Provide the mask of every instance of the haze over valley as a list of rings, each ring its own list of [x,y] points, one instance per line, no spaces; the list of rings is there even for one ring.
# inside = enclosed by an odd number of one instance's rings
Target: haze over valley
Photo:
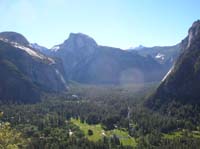
[[[200,26],[199,14],[195,13],[198,9],[198,2],[194,0],[190,2],[182,1],[182,3],[177,1],[162,2],[158,0],[154,1],[126,1],[122,2],[116,1],[95,1],[86,0],[84,3],[80,1],[76,2],[59,0],[55,2],[45,0],[44,2],[19,0],[19,2],[0,2],[0,12],[8,10],[5,16],[0,16],[2,22],[0,36],[0,148],[5,149],[136,149],[198,149],[200,145]],[[188,18],[184,15],[186,7],[188,11]],[[131,41],[134,48],[122,48],[130,46]],[[189,32],[185,32],[187,26]],[[146,19],[142,19],[144,15]]]

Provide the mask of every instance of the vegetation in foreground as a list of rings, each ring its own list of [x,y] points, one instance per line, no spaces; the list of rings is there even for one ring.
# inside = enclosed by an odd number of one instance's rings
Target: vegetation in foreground
[[[0,149],[11,149],[26,148],[29,142],[29,140],[25,138],[24,138],[23,134],[17,131],[17,130],[10,127],[10,123],[6,122],[0,122]],[[3,113],[4,112],[0,112],[0,118],[2,117]]]
[[[188,120],[180,117],[163,115],[150,111],[142,106],[142,95],[145,96],[148,92],[148,90],[153,90],[152,85],[149,89],[140,90],[128,95],[127,93],[130,89],[122,88],[118,88],[92,87],[92,93],[90,87],[87,87],[83,89],[78,89],[62,96],[47,96],[42,102],[35,104],[6,104],[0,105],[0,108],[4,113],[0,123],[5,124],[9,121],[9,129],[2,128],[6,131],[11,131],[14,136],[18,136],[18,141],[14,143],[16,148],[23,148],[21,147],[32,149],[66,149],[64,148],[80,149],[84,148],[89,149],[118,149],[137,148],[141,149],[150,148],[198,148],[200,144],[200,132],[198,122],[194,123],[189,119]],[[184,108],[176,113],[184,112]],[[105,133],[105,137],[102,137],[101,133]],[[128,136],[130,139],[121,139]]]

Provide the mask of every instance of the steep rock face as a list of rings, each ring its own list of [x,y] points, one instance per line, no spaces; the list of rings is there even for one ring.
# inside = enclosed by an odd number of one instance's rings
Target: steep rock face
[[[155,78],[159,79],[160,73],[159,74],[160,69],[162,69],[161,65],[149,57],[147,58],[142,57],[136,54],[133,54],[123,50],[114,48],[106,47],[99,46],[96,51],[94,56],[86,62],[84,63],[79,64],[79,65],[76,69],[75,68],[71,74],[70,78],[79,82],[85,83],[100,84],[127,84],[142,83],[154,81],[156,80]]]
[[[167,70],[164,70],[161,64],[160,64],[153,59],[149,57],[144,57],[132,52],[110,47],[100,46],[90,37],[86,35],[78,33],[78,34],[71,33],[68,39],[62,44],[55,46],[51,49],[53,51],[52,56],[56,57],[61,59],[68,79],[82,83],[89,84],[111,84],[138,83],[142,83],[155,81],[159,81],[163,77]]]
[[[71,33],[68,39],[63,42],[65,43],[58,45],[55,46],[50,50],[55,51],[51,54],[61,59],[65,70],[66,74],[69,74],[72,70],[74,68],[81,62],[86,60],[93,55],[96,49],[97,45],[95,41],[90,37],[86,35],[79,33],[77,34]]]
[[[0,60],[0,66],[1,64],[0,71],[1,71],[0,76],[0,102],[6,103],[13,102],[34,103],[40,100],[41,96],[40,97],[41,93],[40,91],[32,82],[32,81],[22,74],[16,67],[16,66],[8,61],[4,60]]]
[[[35,102],[40,100],[41,94],[43,92],[60,92],[66,90],[67,86],[64,78],[62,75],[61,71],[63,71],[53,59],[45,56],[42,54],[37,52],[28,45],[30,44],[25,44],[25,42],[20,40],[20,41],[16,40],[14,41],[9,39],[4,34],[4,37],[1,36],[0,43],[0,52],[1,72],[0,85],[1,83],[0,94],[0,100],[4,101],[25,102]],[[9,31],[9,37],[12,37],[17,34],[15,32],[13,36],[11,36]]]
[[[155,93],[148,99],[146,105],[151,108],[154,109],[165,109],[169,103],[173,101],[178,102],[184,104],[200,104],[200,84],[199,86],[200,80],[200,21],[195,21],[189,31],[188,30],[188,35],[181,43],[181,47],[182,49],[181,54],[178,58],[177,61],[170,71],[165,77]]]

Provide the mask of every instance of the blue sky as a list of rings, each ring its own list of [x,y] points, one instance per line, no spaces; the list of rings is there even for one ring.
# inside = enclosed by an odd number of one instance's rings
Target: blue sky
[[[98,44],[103,45],[124,48],[134,47],[139,45],[150,46],[158,45],[162,46],[167,45],[173,45],[181,41],[187,34],[188,29],[195,20],[200,19],[200,13],[199,8],[200,4],[200,0],[0,0],[0,31],[15,31],[23,34],[31,42],[36,42],[49,48],[66,40],[71,32],[80,32],[88,35],[94,38]]]

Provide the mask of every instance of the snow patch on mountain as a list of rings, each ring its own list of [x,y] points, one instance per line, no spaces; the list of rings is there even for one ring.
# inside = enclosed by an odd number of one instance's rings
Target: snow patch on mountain
[[[163,59],[165,59],[165,55],[160,53],[156,53],[158,54],[154,57],[157,59],[165,60]]]
[[[49,50],[45,47],[41,46],[36,43],[30,43],[29,46],[34,49],[38,51],[43,53],[44,52]]]
[[[61,48],[59,47],[61,46],[57,45],[53,47],[52,46],[51,50],[56,52],[57,51]]]
[[[28,47],[27,47],[15,42],[9,42],[9,40],[2,38],[0,38],[0,40],[1,40],[5,42],[9,43],[14,47],[20,49],[24,51],[30,55],[34,57],[38,58],[42,60],[47,60],[51,62],[51,64],[54,64],[56,62],[51,58],[47,57],[39,53]]]
[[[41,59],[45,59],[46,58],[42,55],[27,47],[22,46],[17,44],[14,44],[13,46],[20,49],[25,51],[30,55]]]

